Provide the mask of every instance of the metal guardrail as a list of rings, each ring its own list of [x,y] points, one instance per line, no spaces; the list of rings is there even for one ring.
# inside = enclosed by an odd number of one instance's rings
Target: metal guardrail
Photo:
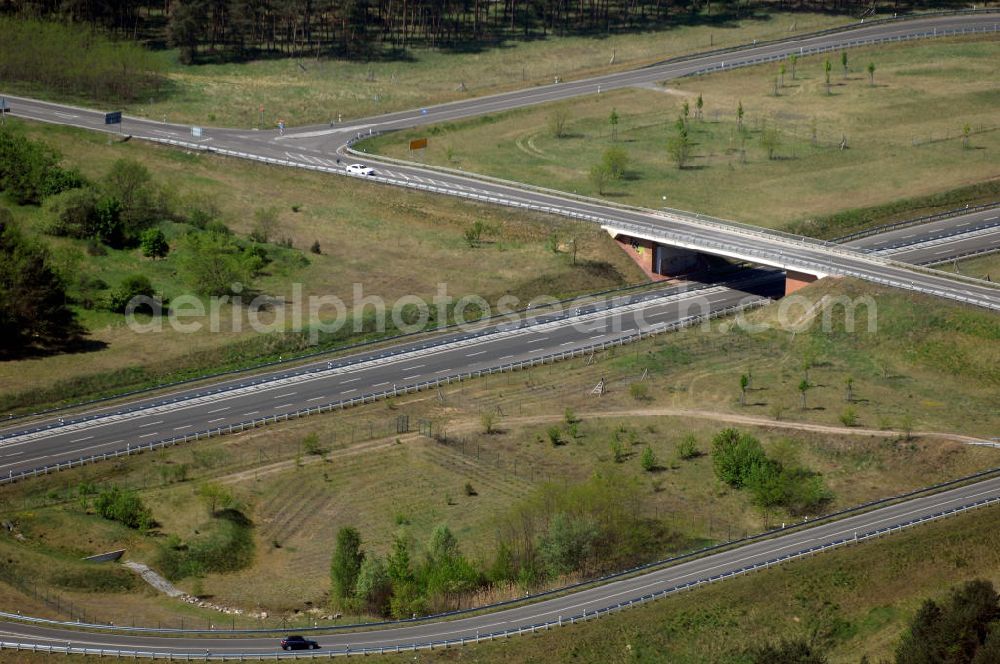
[[[528,634],[596,619],[659,599],[721,581],[726,580],[827,551],[901,532],[910,528],[985,507],[1000,504],[1000,497],[991,497],[914,518],[897,524],[863,532],[802,549],[714,575],[703,576],[694,580],[606,605],[597,609],[566,615],[559,615],[557,619],[484,633],[478,632],[472,637],[413,642],[391,646],[352,648],[348,645],[324,651],[256,653],[230,652],[180,653],[130,648],[114,649],[83,646],[26,644],[15,641],[0,641],[0,649],[6,649],[54,654],[78,654],[104,657],[210,661],[219,660],[310,659],[420,651],[470,645]]]
[[[880,506],[930,494],[963,484],[991,477],[1000,473],[1000,466],[888,497],[879,498],[806,520],[785,524],[780,527],[705,547],[671,557],[642,564],[626,569],[526,596],[474,607],[412,618],[361,623],[295,627],[300,631],[307,632],[360,630],[391,626],[405,626],[498,609],[555,596],[582,588],[596,586],[645,572],[663,568],[809,526],[868,511]],[[0,618],[29,623],[118,633],[203,635],[223,633],[233,635],[272,634],[285,631],[277,628],[199,629],[138,627],[134,626],[65,621],[27,616],[0,611]],[[1000,436],[989,440],[970,442],[966,444],[1000,448]]]
[[[977,250],[973,250],[952,256],[946,259],[932,259],[926,262],[922,262],[918,265],[930,267],[941,265],[955,261],[967,259],[990,254],[1000,252],[1000,247],[989,247]],[[950,277],[956,273],[943,272]]]
[[[0,419],[0,425],[7,426],[8,423],[23,419],[41,416],[129,397],[234,375],[252,372],[272,367],[295,364],[303,361],[346,353],[352,351],[388,344],[396,344],[402,340],[427,335],[446,333],[459,327],[460,323],[453,323],[443,327],[400,334],[368,341],[364,341],[258,364],[241,368],[201,375],[194,378],[159,384],[155,386],[133,390],[90,400],[76,402],[39,411],[11,416],[5,419]],[[654,282],[647,282],[592,292],[512,312],[514,314],[534,315],[548,307],[555,307],[604,296],[633,291],[657,286]],[[511,314],[501,313],[479,319],[474,323],[486,325],[495,320],[506,318]],[[430,345],[419,348],[433,347],[436,341],[433,337]],[[0,435],[1,442],[12,434]]]
[[[971,214],[982,211],[1000,208],[1000,200],[975,206],[954,209],[942,212],[874,227],[835,238],[829,241],[835,243],[845,243],[853,240],[920,225],[939,220]]]
[[[389,398],[436,388],[440,386],[497,373],[511,372],[591,354],[609,348],[623,345],[665,332],[686,328],[706,320],[761,306],[770,301],[765,298],[760,298],[742,304],[724,308],[703,316],[691,316],[676,322],[656,325],[647,330],[640,330],[615,339],[517,362],[507,363],[473,371],[458,373],[434,379],[361,395],[283,414],[264,417],[192,433],[134,445],[129,442],[124,448],[17,472],[10,470],[7,477],[0,477],[0,486],[27,478],[65,470],[100,461],[132,455],[216,436],[236,433],[275,423],[336,410],[341,410]],[[34,434],[42,435],[51,430],[42,429],[23,436],[30,438]],[[398,354],[387,355],[385,359],[395,359]],[[558,324],[561,320],[547,324]]]
[[[653,225],[642,226],[633,222],[624,222],[596,215],[574,211],[554,206],[544,206],[506,198],[405,180],[399,180],[376,175],[364,177],[365,180],[417,190],[454,196],[471,200],[561,215],[604,225],[623,228],[629,226],[648,232],[668,233],[664,228]],[[1000,310],[1000,303],[932,288],[922,287],[910,282],[871,276],[860,271],[830,265],[825,267],[827,273],[854,277],[868,281],[954,300],[993,310]],[[316,171],[343,174],[342,169],[269,157],[157,137],[137,137],[147,140],[186,148],[259,161],[265,163]],[[814,264],[800,260],[790,260],[778,250],[766,251],[695,239],[703,245],[713,246],[729,252],[767,260],[762,262],[780,262],[810,271],[815,269]],[[913,269],[918,266],[879,260],[858,252],[848,252],[839,245],[833,245],[842,253],[883,265],[896,265],[903,269]],[[758,229],[754,234],[761,235]],[[977,283],[987,284],[975,279]],[[938,277],[943,275],[933,273]]]
[[[374,363],[432,349],[440,349],[478,340],[494,334],[532,329],[543,329],[547,326],[575,318],[581,323],[603,314],[616,310],[623,313],[651,302],[665,302],[689,297],[695,294],[707,294],[717,292],[727,284],[714,285],[704,284],[681,291],[648,299],[621,303],[609,301],[577,305],[581,308],[592,307],[592,311],[568,310],[512,322],[508,326],[488,325],[459,337],[429,339],[427,343],[408,347],[391,346],[382,352],[360,360],[329,361],[325,370],[337,370],[363,363]],[[31,429],[10,432],[0,436],[0,442],[17,438],[28,439],[42,435],[57,428],[68,431],[98,419],[120,416],[139,411],[159,412],[163,407],[171,406],[180,402],[195,404],[222,393],[234,393],[239,390],[253,388],[263,385],[277,385],[303,378],[324,370],[320,368],[304,369],[277,376],[265,376],[237,384],[204,391],[189,395],[176,396],[149,404],[127,407],[113,413],[98,413],[84,416],[70,422],[57,425],[53,423]],[[759,276],[732,282],[744,286],[757,283],[768,278]],[[483,321],[503,318],[507,314],[499,314]]]
[[[989,222],[958,231],[951,229],[941,232],[937,235],[920,237],[920,239],[900,241],[893,244],[880,247],[873,251],[883,256],[892,256],[917,249],[937,246],[944,243],[964,240],[981,235],[985,235],[984,231],[996,231],[1000,226],[1000,222]],[[915,262],[916,266],[927,263]],[[950,256],[947,260],[951,260]]]

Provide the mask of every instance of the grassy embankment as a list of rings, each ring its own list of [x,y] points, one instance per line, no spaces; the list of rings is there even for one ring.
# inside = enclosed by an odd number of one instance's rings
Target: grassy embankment
[[[670,662],[680,664],[739,662],[740,651],[749,645],[777,641],[783,638],[812,639],[826,652],[831,664],[856,663],[865,653],[872,659],[890,656],[907,623],[925,598],[944,599],[949,588],[978,577],[1000,582],[1000,509],[990,508],[924,526],[888,538],[802,560],[676,596],[589,623],[494,643],[419,654],[420,662],[545,662],[574,660],[584,662]],[[2,651],[0,662],[41,662],[48,656]],[[410,655],[370,657],[371,661],[393,664]],[[84,662],[91,658],[59,656],[61,661]],[[25,611],[36,608],[26,602]]]
[[[763,7],[751,18],[720,15],[717,7],[713,14],[692,19],[689,14],[678,18],[678,26],[656,31],[588,37],[571,36],[508,42],[472,52],[456,52],[434,49],[412,49],[405,59],[368,62],[334,59],[311,59],[274,58],[235,64],[185,66],[178,63],[176,51],[154,52],[151,57],[161,58],[166,80],[162,90],[123,107],[129,113],[172,122],[231,127],[257,127],[260,121],[259,106],[265,107],[265,126],[272,129],[279,118],[292,126],[367,116],[550,83],[556,75],[563,81],[614,71],[630,69],[680,55],[763,40],[779,39],[802,33],[848,24],[855,19],[848,16],[772,11]],[[7,92],[51,96],[47,91],[27,84],[11,84]]]
[[[1000,253],[994,253],[990,254],[966,259],[957,262],[958,272],[965,275],[983,279],[988,278],[995,281],[1000,277]],[[938,266],[938,269],[949,272],[954,272],[955,268],[954,264],[945,264]]]
[[[843,72],[838,54],[800,58],[793,79],[790,63],[775,97],[779,63],[672,81],[665,87],[616,91],[556,105],[547,105],[375,138],[367,149],[409,159],[407,140],[427,134],[431,139],[423,161],[589,195],[599,192],[589,173],[610,147],[624,151],[629,162],[624,178],[605,185],[609,200],[652,207],[668,206],[825,237],[835,237],[863,227],[998,197],[1000,132],[990,110],[1000,103],[993,81],[1000,42],[991,37],[939,40],[848,50],[849,72]],[[666,148],[686,101],[689,107],[688,127],[693,156],[685,169],[678,169]],[[567,114],[564,138],[555,137],[551,127],[552,116],[560,111]],[[761,140],[766,128],[778,132],[771,159]],[[824,61],[829,56],[832,65],[830,94],[824,82]],[[610,118],[613,109],[618,113],[617,140],[612,142]],[[703,119],[695,119],[698,94],[704,99]],[[743,103],[743,131],[737,128],[737,107]],[[967,148],[963,146],[962,131],[966,124],[971,130]],[[874,85],[870,84],[866,66],[875,63]]]
[[[637,489],[636,511],[677,535],[662,553],[761,529],[762,517],[745,492],[725,488],[714,479],[710,456],[680,461],[676,452],[683,435],[694,434],[701,452],[708,452],[711,434],[735,424],[759,436],[772,457],[819,472],[835,497],[826,509],[836,509],[997,465],[997,452],[922,431],[991,435],[998,423],[993,401],[1000,375],[994,347],[1000,332],[991,314],[937,302],[932,310],[924,298],[837,281],[811,286],[813,295],[874,293],[879,309],[879,326],[874,334],[819,331],[742,333],[716,326],[669,335],[583,360],[453,386],[439,394],[429,393],[103,465],[91,466],[3,489],[3,518],[15,521],[27,542],[0,537],[1,549],[16,562],[10,578],[37,578],[39,586],[104,620],[178,623],[181,615],[171,602],[142,593],[130,595],[74,588],[57,573],[78,568],[80,555],[125,546],[133,559],[153,561],[161,539],[142,536],[83,512],[76,494],[81,481],[137,487],[165,533],[189,539],[209,521],[194,488],[209,479],[231,488],[255,524],[256,560],[244,570],[181,581],[181,587],[229,605],[270,610],[271,618],[325,603],[329,560],[337,527],[357,525],[369,550],[383,552],[400,526],[421,543],[436,523],[449,522],[467,556],[488,561],[495,546],[495,517],[531,495],[544,480],[576,484],[598,472]],[[413,430],[430,425],[448,444],[415,434],[394,435],[396,416],[408,414]],[[811,359],[807,410],[798,408],[803,359]],[[749,370],[754,378],[744,406],[739,405],[738,374]],[[650,473],[640,468],[641,451],[651,447],[662,469]],[[609,445],[615,434],[626,443],[624,459],[616,463]],[[495,413],[499,433],[484,434],[481,413]],[[778,305],[752,314],[756,322],[773,321]],[[610,388],[602,398],[588,393],[602,376]],[[630,389],[648,368],[645,396]],[[307,435],[316,434],[319,455],[303,449]],[[853,376],[853,403],[845,404],[845,378]],[[848,428],[840,419],[850,407],[857,421]],[[21,600],[5,585],[5,606]],[[772,523],[796,517],[777,511],[769,515]],[[557,427],[562,444],[550,443],[550,428]],[[580,422],[567,424],[566,407]]]
[[[107,145],[105,137],[73,129],[25,124],[26,133],[58,146],[66,164],[78,167],[87,178],[100,179],[116,158],[140,160],[150,171],[156,184],[175,193],[177,199],[217,210],[219,219],[244,238],[254,227],[257,210],[276,209],[278,224],[271,237],[290,239],[293,249],[269,244],[268,251],[275,259],[254,286],[258,292],[277,297],[292,297],[292,283],[301,283],[303,299],[313,295],[335,295],[351,307],[355,285],[392,305],[403,294],[431,299],[443,283],[454,298],[475,292],[492,303],[507,292],[525,301],[539,295],[565,296],[642,281],[642,274],[599,229],[562,220],[375,186],[339,178],[193,154],[137,143]],[[174,251],[163,260],[144,259],[139,249],[109,250],[103,255],[89,255],[87,241],[41,235],[49,213],[43,208],[9,204],[22,227],[51,245],[57,265],[66,265],[77,310],[97,350],[0,363],[0,413],[93,396],[260,362],[309,350],[299,338],[278,334],[258,335],[249,325],[246,312],[223,303],[219,332],[209,332],[206,317],[188,319],[206,328],[195,334],[180,334],[166,324],[162,333],[135,334],[124,324],[124,316],[104,310],[99,303],[127,274],[144,273],[158,292],[171,300],[196,288],[183,269],[189,225],[167,222],[161,224]],[[578,237],[579,257],[575,266],[566,253],[555,253],[545,246],[552,234]],[[470,248],[463,234],[477,220],[497,229],[477,248]],[[94,284],[99,279],[105,287],[83,294],[78,284]],[[318,241],[322,255],[306,250]],[[96,306],[84,309],[83,299],[93,300]],[[263,312],[262,322],[271,322],[272,312]],[[233,320],[241,322],[241,330],[233,331]]]

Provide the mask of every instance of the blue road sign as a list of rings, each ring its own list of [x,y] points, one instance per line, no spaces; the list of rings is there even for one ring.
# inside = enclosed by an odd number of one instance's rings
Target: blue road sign
[[[5,98],[0,97],[0,113],[7,113],[11,110]]]
[[[118,111],[119,112],[110,112],[105,114],[105,125],[120,124],[122,121],[122,112]]]

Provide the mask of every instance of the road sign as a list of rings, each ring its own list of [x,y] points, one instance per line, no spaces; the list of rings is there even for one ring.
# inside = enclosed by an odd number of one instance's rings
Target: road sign
[[[11,109],[7,102],[5,98],[0,98],[0,113],[9,113]]]
[[[105,114],[105,125],[120,124],[122,121],[122,112],[118,111],[119,112],[110,112]]]
[[[191,129],[191,133],[193,137],[197,138],[201,138],[202,136],[202,128],[200,127],[192,127]]]
[[[424,138],[414,139],[409,142],[409,148],[411,151],[421,149],[425,149],[428,144],[428,140],[425,136]]]

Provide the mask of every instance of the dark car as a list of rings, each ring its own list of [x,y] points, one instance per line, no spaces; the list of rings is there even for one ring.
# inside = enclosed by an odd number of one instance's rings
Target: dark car
[[[315,641],[309,640],[297,635],[291,635],[281,640],[280,645],[283,650],[315,649],[319,649],[319,644]]]

